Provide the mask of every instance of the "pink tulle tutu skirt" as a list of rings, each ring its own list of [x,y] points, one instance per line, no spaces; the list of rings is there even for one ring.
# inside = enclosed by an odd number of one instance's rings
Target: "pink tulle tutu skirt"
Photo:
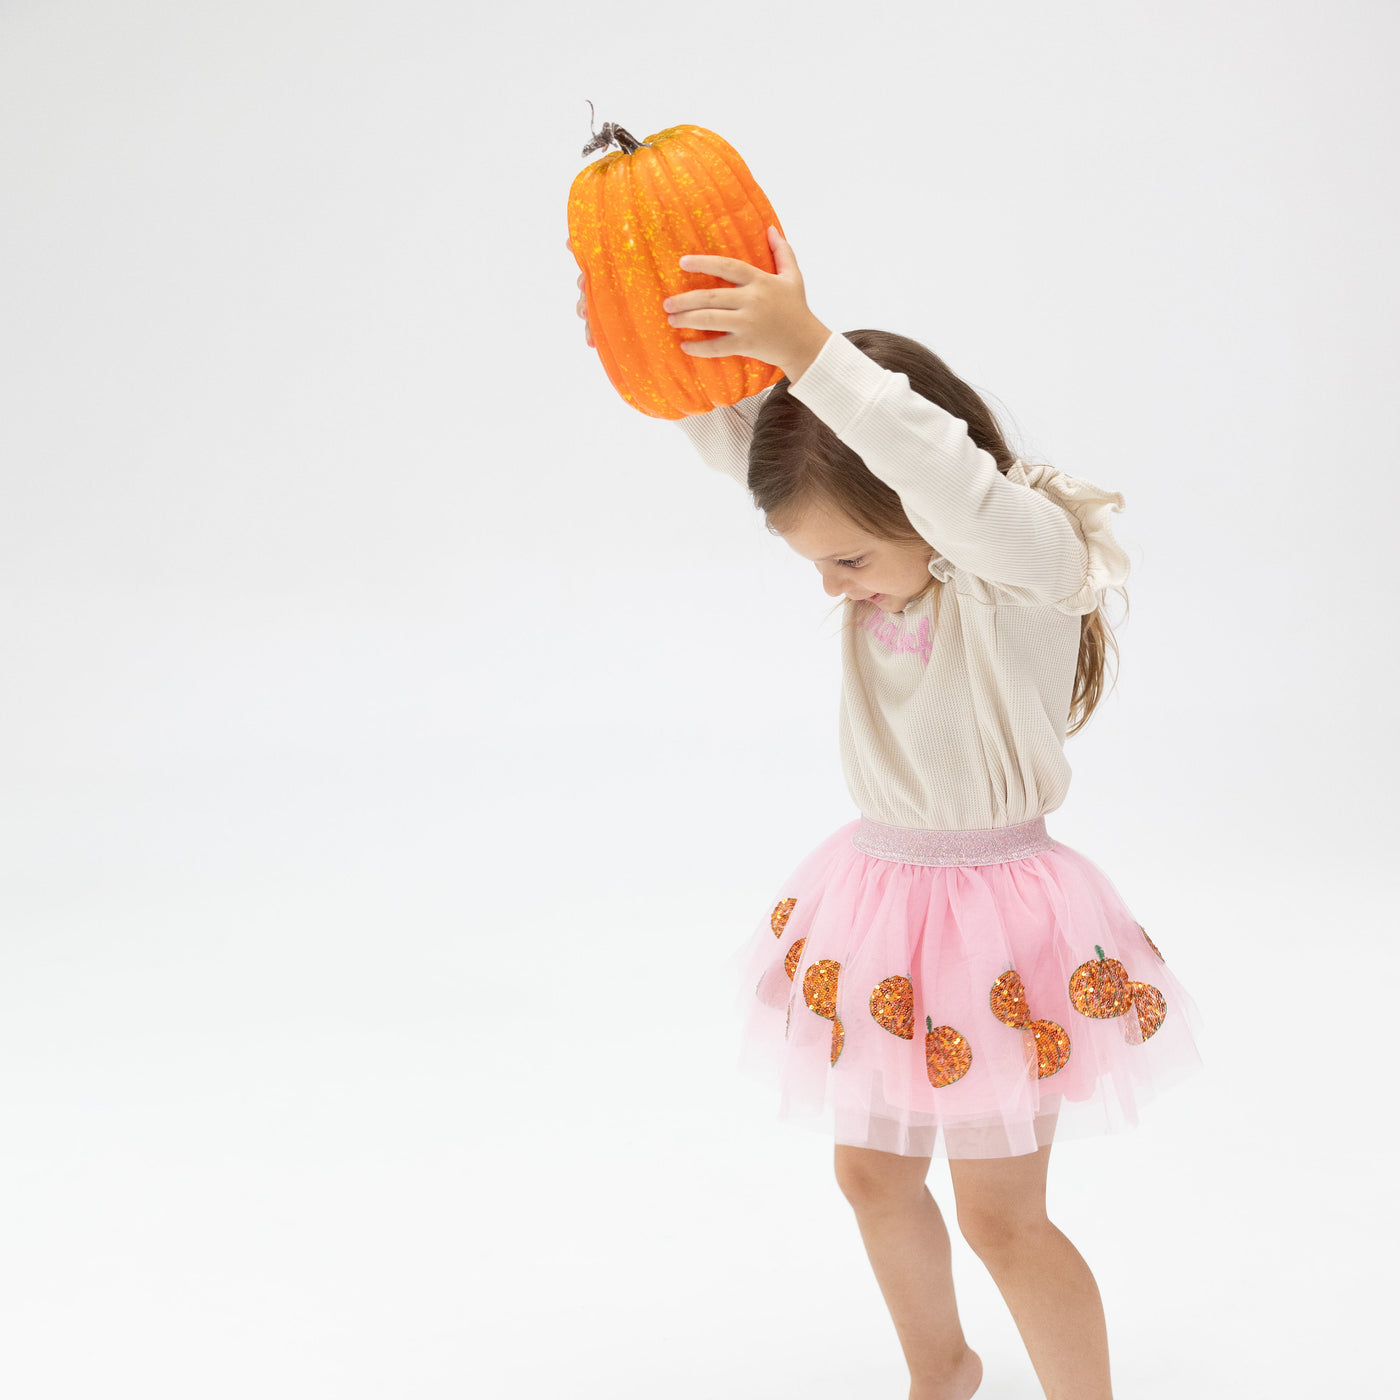
[[[836,1142],[911,1156],[978,1158],[1029,1154],[1046,1142],[1115,1132],[1137,1125],[1139,1107],[1202,1065],[1196,1042],[1202,1024],[1199,1011],[1106,875],[1085,856],[1047,836],[1044,819],[978,832],[894,827],[858,817],[826,838],[790,874],[749,939],[732,955],[742,1026],[739,1068],[780,1087],[779,1118],[829,1119]]]

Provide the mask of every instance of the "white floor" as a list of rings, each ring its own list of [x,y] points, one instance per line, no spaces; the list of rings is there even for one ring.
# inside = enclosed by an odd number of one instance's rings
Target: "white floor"
[[[6,1393],[23,1400],[96,1396],[377,1400],[381,1397],[892,1397],[905,1395],[898,1348],[821,1135],[773,1122],[770,1097],[732,1069],[733,1027],[718,1006],[712,955],[768,891],[756,855],[686,896],[685,873],[713,867],[719,837],[699,819],[637,837],[627,879],[597,865],[607,829],[582,835],[549,866],[507,838],[512,823],[486,833],[440,805],[431,821],[412,817],[412,797],[466,785],[468,774],[441,769],[335,778],[290,764],[191,781],[37,791],[11,841],[13,905],[0,998],[0,1288]],[[1387,1054],[1387,1026],[1349,998],[1351,957],[1289,960],[1314,925],[1317,886],[1281,887],[1281,868],[1267,893],[1211,890],[1204,922],[1158,933],[1207,1018],[1206,1071],[1155,1101],[1133,1134],[1064,1144],[1050,1166],[1051,1215],[1091,1263],[1105,1301],[1116,1395],[1134,1398],[1343,1395],[1382,1379],[1391,1167],[1350,1092],[1346,1057]],[[984,1396],[1036,1397],[1036,1380],[999,1293],[955,1231],[955,1268],[966,1333],[985,1361]],[[561,820],[576,824],[594,786],[582,766],[560,794]],[[1382,919],[1360,896],[1331,926],[1364,931]],[[488,883],[480,853],[509,850],[522,860]],[[947,1164],[935,1161],[929,1185],[952,1221]],[[1311,1022],[1289,1009],[1303,996],[1326,1014]],[[495,784],[505,775],[482,756],[474,775]]]

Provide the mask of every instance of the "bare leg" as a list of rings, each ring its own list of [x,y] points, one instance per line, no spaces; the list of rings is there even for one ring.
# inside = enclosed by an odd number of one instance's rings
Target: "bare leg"
[[[837,1144],[835,1150],[836,1180],[855,1211],[860,1232],[911,1374],[910,1400],[968,1400],[981,1382],[982,1361],[967,1345],[957,1312],[951,1268],[951,1243],[941,1212],[924,1182],[931,1160]]]
[[[1051,1144],[1047,1143],[1034,1153],[1005,1158],[949,1159],[959,1226],[966,1240],[985,1265],[1011,1311],[1047,1400],[1112,1400],[1106,1324],[1099,1291],[1087,1263],[1064,1234],[1045,1215],[1045,1183]]]

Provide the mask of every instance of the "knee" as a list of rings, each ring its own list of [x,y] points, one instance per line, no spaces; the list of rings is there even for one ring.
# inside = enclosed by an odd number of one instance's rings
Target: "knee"
[[[958,1208],[957,1221],[960,1233],[973,1252],[980,1257],[993,1256],[1013,1250],[1028,1238],[1051,1225],[1044,1213],[1009,1212],[990,1208]]]
[[[838,1154],[835,1169],[836,1180],[840,1190],[852,1207],[859,1211],[902,1208],[921,1198],[926,1192],[923,1177],[909,1170],[908,1163],[897,1160],[889,1164],[881,1160],[886,1154],[877,1153],[868,1158]]]

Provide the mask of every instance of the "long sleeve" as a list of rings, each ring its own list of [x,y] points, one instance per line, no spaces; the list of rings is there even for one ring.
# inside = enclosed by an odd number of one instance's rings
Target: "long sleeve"
[[[757,413],[771,390],[771,386],[730,406],[717,407],[706,413],[689,415],[676,421],[693,443],[704,461],[710,466],[726,474],[747,491],[748,450]]]
[[[832,333],[811,364],[788,389],[861,457],[868,469],[895,490],[915,530],[953,564],[982,579],[1026,590],[1026,597],[1056,602],[1082,591],[1089,562],[1085,545],[1065,508],[1047,494],[1003,476],[991,455],[971,442],[965,422],[915,391],[904,373],[887,370],[838,333]]]

